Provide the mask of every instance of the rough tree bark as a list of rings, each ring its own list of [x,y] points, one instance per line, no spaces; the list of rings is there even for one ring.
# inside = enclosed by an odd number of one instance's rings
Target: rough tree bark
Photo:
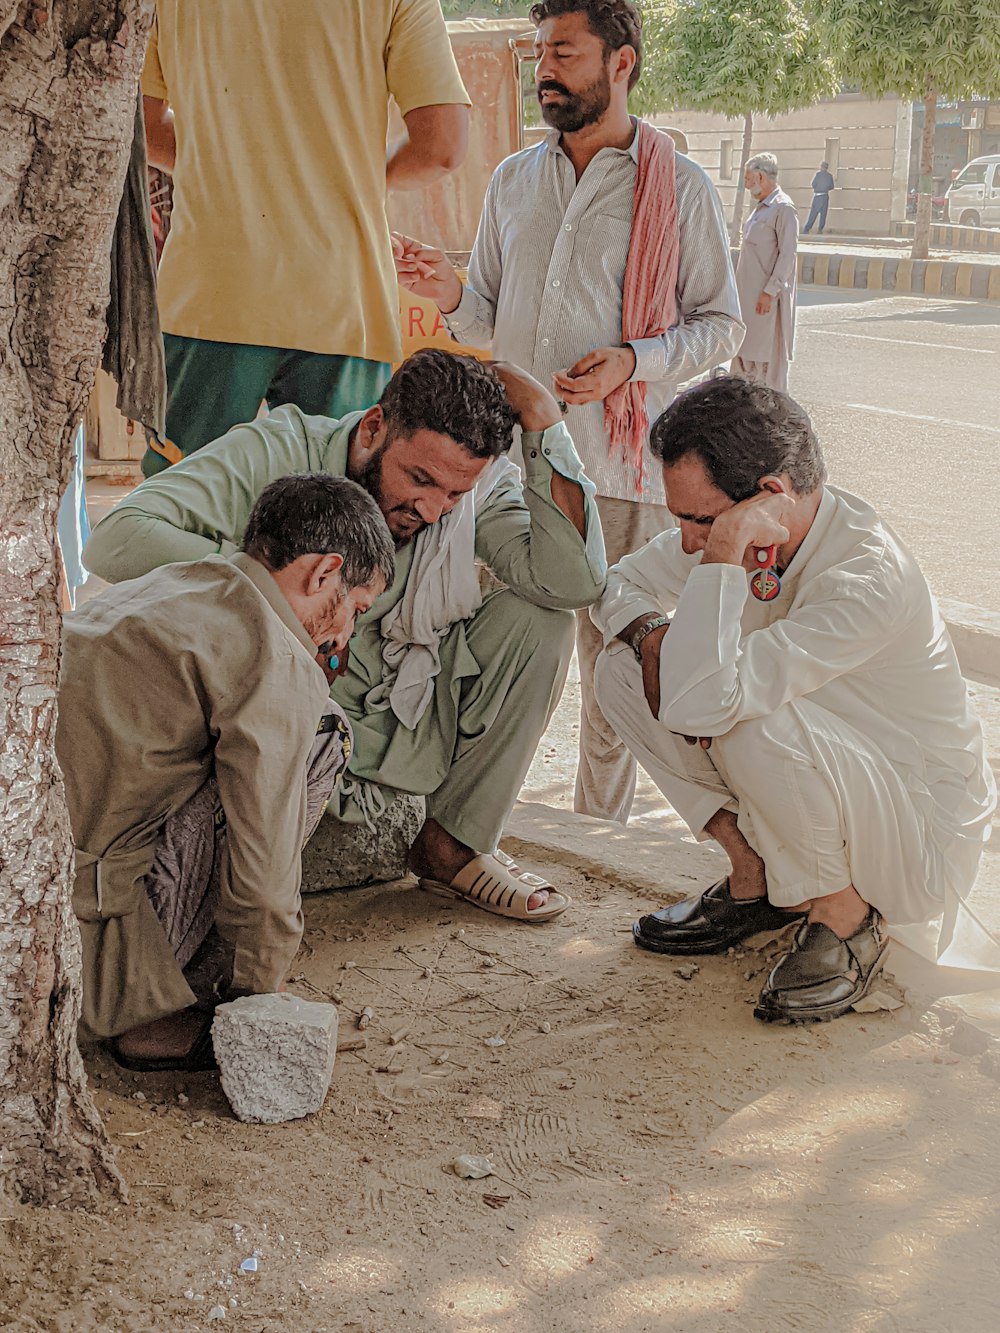
[[[58,504],[68,478],[71,436],[91,388],[104,331],[109,285],[110,243],[128,158],[137,86],[153,0],[37,0],[0,0],[0,1146],[0,1192],[23,1201],[79,1204],[91,1201],[100,1188],[125,1188],[89,1091],[76,1043],[80,981],[80,940],[70,906],[72,847],[61,781],[53,750],[60,638],[60,602],[55,537]]]
[[[753,131],[753,114],[749,112],[745,114],[740,163],[730,229],[730,245],[739,246],[742,240],[742,229],[745,194],[745,175],[746,165],[751,155]]]
[[[929,243],[932,212],[934,153],[936,124],[937,92],[932,82],[928,81],[928,87],[923,101],[924,121],[922,134],[918,194],[913,243],[911,249],[911,259],[927,259],[929,254]]]

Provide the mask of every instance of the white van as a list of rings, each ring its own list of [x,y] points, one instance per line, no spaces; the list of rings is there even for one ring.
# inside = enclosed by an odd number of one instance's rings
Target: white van
[[[949,186],[946,194],[948,221],[953,224],[993,227],[1000,227],[1000,154],[976,158],[967,164]]]

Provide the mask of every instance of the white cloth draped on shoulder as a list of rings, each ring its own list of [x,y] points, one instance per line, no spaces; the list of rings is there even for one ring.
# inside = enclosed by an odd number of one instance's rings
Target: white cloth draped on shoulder
[[[400,722],[412,731],[424,713],[432,697],[434,680],[441,670],[439,642],[455,623],[473,616],[482,603],[475,551],[476,511],[486,502],[499,482],[512,473],[519,476],[519,469],[506,457],[496,458],[471,492],[464,495],[455,508],[419,533],[403,597],[381,620],[383,679],[367,696],[366,705],[373,710],[391,709]]]

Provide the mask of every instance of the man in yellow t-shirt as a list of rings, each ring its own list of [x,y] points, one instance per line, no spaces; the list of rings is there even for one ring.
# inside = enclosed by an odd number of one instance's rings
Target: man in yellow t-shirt
[[[294,403],[307,413],[337,418],[377,400],[401,351],[396,281],[385,209],[386,189],[421,188],[457,166],[465,154],[469,105],[437,0],[299,0],[293,8],[266,0],[159,0],[142,82],[149,160],[174,176],[173,212],[159,271],[159,301],[168,379],[167,445],[148,449],[142,468],[149,476],[257,414],[260,403]],[[407,134],[386,153],[389,96],[402,112]]]

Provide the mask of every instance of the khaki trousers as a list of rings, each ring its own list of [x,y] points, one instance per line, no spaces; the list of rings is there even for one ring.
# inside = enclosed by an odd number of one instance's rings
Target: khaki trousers
[[[575,812],[627,824],[634,797],[636,781],[636,762],[601,710],[594,691],[594,672],[597,659],[603,648],[603,638],[585,609],[577,612],[576,644],[581,681],[580,747],[574,803]],[[609,567],[644,546],[661,532],[675,524],[666,506],[598,496],[597,503],[602,525]]]
[[[205,1001],[232,976],[232,950],[213,929],[221,888],[221,868],[228,849],[228,830],[214,775],[190,800],[165,822],[145,884],[146,892],[180,968],[199,1001]],[[331,702],[324,707],[324,726],[329,718],[331,729],[317,734],[307,762],[306,824],[303,842],[313,834],[337,781],[345,771],[351,741],[343,713]]]
[[[365,698],[376,682],[363,675],[363,666],[352,656],[349,673],[335,682],[334,691],[352,723],[355,743],[347,782],[336,787],[325,816],[356,824],[368,821],[365,812],[377,787],[383,804],[399,792],[426,796],[426,813],[462,844],[479,853],[494,852],[542,736],[562,692],[572,654],[573,615],[570,611],[537,607],[505,588],[488,595],[472,619],[455,624],[438,647],[443,668],[434,681],[434,695],[413,730],[401,725],[389,709],[366,712]]]

